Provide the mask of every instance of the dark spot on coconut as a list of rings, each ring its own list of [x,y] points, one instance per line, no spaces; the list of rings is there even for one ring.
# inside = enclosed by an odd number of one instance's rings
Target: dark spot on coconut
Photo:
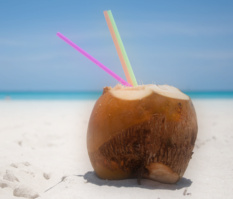
[[[172,147],[173,146],[173,142],[171,137],[168,137],[167,141],[166,139],[166,144],[168,148]]]
[[[162,120],[163,125],[165,122],[165,116]]]
[[[178,103],[177,112],[180,113],[181,113],[182,109],[182,104],[180,102]]]

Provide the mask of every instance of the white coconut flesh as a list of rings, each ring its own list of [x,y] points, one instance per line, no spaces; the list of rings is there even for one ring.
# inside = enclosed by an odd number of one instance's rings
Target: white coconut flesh
[[[166,85],[155,85],[152,84],[148,85],[141,85],[134,87],[125,87],[121,85],[118,85],[113,88],[109,88],[111,89],[109,90],[114,97],[119,98],[125,100],[132,100],[143,99],[143,98],[148,96],[153,93],[153,92],[166,97],[177,99],[185,100],[189,100],[190,99],[187,95],[183,93],[178,89],[172,86]]]

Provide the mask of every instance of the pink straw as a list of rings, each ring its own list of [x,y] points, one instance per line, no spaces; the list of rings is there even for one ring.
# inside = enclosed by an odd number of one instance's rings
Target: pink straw
[[[78,46],[63,35],[62,34],[58,32],[57,35],[59,37],[65,41],[67,43],[78,51],[86,57],[91,61],[94,63],[109,74],[113,77],[118,81],[124,85],[127,86],[131,87],[132,85],[127,82],[121,78],[105,66],[97,60],[82,49]]]

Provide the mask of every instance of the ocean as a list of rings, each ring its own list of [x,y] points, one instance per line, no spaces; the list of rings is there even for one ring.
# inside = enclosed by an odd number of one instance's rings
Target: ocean
[[[86,92],[0,92],[0,100],[94,100],[98,99],[101,95],[103,91],[95,91],[90,92],[84,91]],[[206,92],[200,91],[195,91],[189,92],[191,91],[185,92],[184,90],[184,94],[185,93],[193,99],[199,98],[203,99],[220,98],[232,98],[233,100],[233,91],[210,91]]]

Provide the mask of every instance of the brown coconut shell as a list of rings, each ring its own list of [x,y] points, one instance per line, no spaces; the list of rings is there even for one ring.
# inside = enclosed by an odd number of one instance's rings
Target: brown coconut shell
[[[192,103],[191,98],[183,99],[168,97],[156,92],[152,92],[148,95],[139,99],[128,100],[122,99],[113,95],[110,87],[106,87],[101,97],[97,100],[90,117],[87,135],[87,148],[91,163],[96,173],[100,178],[112,180],[138,177],[142,177],[166,183],[175,183],[182,177],[187,167],[192,155],[197,133],[197,121],[195,111]]]

